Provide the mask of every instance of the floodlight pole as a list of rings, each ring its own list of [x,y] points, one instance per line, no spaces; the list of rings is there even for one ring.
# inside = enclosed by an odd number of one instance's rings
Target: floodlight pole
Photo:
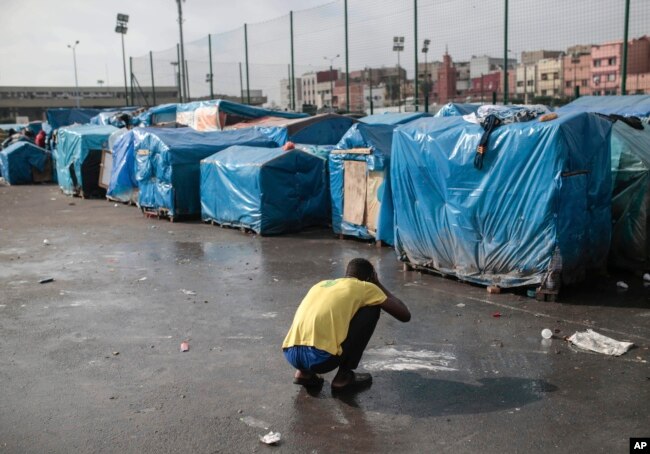
[[[185,62],[184,51],[183,29],[182,22],[183,24],[182,13],[182,7],[181,0],[176,0],[178,7],[178,18],[180,38],[180,62],[179,67],[181,82],[181,88],[183,92],[183,97],[187,99],[188,98],[188,94],[186,90],[186,79],[185,68],[183,62]]]
[[[125,101],[127,107],[129,104],[128,90],[127,79],[126,65],[125,50],[124,37],[124,33],[120,33],[121,35],[122,52],[123,56],[123,73],[124,79],[125,97]]]
[[[76,47],[79,43],[78,39],[73,45],[68,44],[68,48],[71,48],[73,53],[74,72],[75,80],[75,91],[76,107],[79,108],[80,106],[79,94],[78,78],[77,74],[76,51]]]

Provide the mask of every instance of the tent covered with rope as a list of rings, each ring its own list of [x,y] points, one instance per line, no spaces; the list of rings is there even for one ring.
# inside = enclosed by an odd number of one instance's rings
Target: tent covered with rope
[[[483,127],[459,117],[445,117],[415,122],[395,130],[391,160],[391,181],[395,211],[395,246],[399,258],[413,266],[426,268],[478,284],[511,287],[543,284],[551,288],[549,277],[558,276],[566,283],[580,281],[590,269],[602,269],[606,264],[611,234],[611,178],[610,145],[611,122],[594,114],[577,113],[548,117],[550,121],[533,120],[502,125],[486,136]]]

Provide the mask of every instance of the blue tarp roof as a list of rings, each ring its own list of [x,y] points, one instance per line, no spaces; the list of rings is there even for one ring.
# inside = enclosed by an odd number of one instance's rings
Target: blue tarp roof
[[[268,136],[281,146],[288,141],[309,145],[335,145],[348,130],[356,121],[353,119],[345,116],[334,114],[321,114],[315,116],[297,119],[287,119],[279,120],[275,118],[269,120],[268,124],[260,123],[256,124],[255,128]]]
[[[137,128],[132,131],[135,135],[136,173],[139,189],[139,202],[142,207],[165,211],[171,216],[194,215],[200,214],[200,161],[205,158],[232,145],[246,145],[264,147],[276,147],[277,144],[261,133],[253,129],[205,132],[196,131],[190,128]]]
[[[413,264],[437,270],[469,281],[506,287],[539,284],[545,279],[557,247],[561,258],[562,276],[566,283],[581,279],[587,270],[604,266],[607,257],[611,232],[611,203],[610,122],[595,114],[564,114],[555,120],[544,122],[537,120],[498,127],[490,136],[481,171],[473,165],[483,130],[481,126],[466,121],[461,117],[445,117],[416,122],[395,129],[391,163],[391,182],[395,207],[395,245],[399,257]]]
[[[347,150],[355,148],[371,148],[371,154],[343,154],[337,152],[329,155],[330,188],[332,208],[332,226],[335,233],[366,239],[375,239],[393,245],[393,212],[392,197],[388,172],[391,152],[393,133],[396,125],[357,123],[350,128],[336,146],[336,150]],[[359,225],[348,222],[343,219],[345,196],[344,191],[345,169],[345,161],[366,161],[368,172],[384,172],[383,181],[377,192],[377,198],[380,204],[380,208],[377,213],[377,219],[372,220],[371,225],[376,226],[376,232],[372,232],[367,225]],[[364,187],[362,192],[367,193]]]
[[[309,226],[329,224],[326,163],[323,159],[299,150],[284,151],[280,148],[261,148],[241,146],[234,146],[201,161],[201,208],[203,220],[239,227],[245,227],[263,235],[270,235],[298,231]]]
[[[161,123],[174,122],[176,121],[177,103],[171,103],[152,107],[137,117],[141,125],[145,127]]]
[[[303,118],[309,115],[301,113],[282,111],[277,111],[241,104],[235,102],[218,99],[219,100],[199,101],[177,105],[177,121],[198,130],[211,130],[222,129],[229,125],[234,124],[246,119],[263,118],[261,117],[271,116],[283,118]]]
[[[479,105],[475,104],[453,103],[447,103],[435,114],[435,118],[436,117],[461,116],[469,114],[474,113],[478,110]]]
[[[91,118],[99,114],[102,110],[98,109],[90,109],[82,108],[78,109],[74,108],[59,108],[55,109],[48,109],[46,113],[48,123],[54,130],[64,126],[75,124],[73,123],[85,124],[89,123]]]
[[[423,117],[430,117],[430,113],[420,112],[409,112],[401,113],[387,112],[382,114],[375,114],[366,116],[359,119],[359,121],[369,124],[377,124],[396,125],[405,124]]]
[[[10,184],[28,184],[33,182],[32,173],[32,168],[36,168],[40,172],[44,171],[49,152],[28,142],[16,142],[0,152],[0,175]]]
[[[650,95],[620,95],[616,96],[583,96],[562,107],[558,108],[557,112],[561,113],[580,112],[594,112],[608,115],[612,114],[616,114],[624,116],[650,117]]]
[[[56,164],[57,176],[59,185],[64,193],[71,195],[84,185],[82,170],[82,165],[89,154],[90,150],[98,150],[107,149],[109,136],[118,128],[112,126],[100,125],[91,125],[81,125],[65,127],[59,130],[58,143],[54,153]],[[71,164],[74,168],[74,179],[70,171]],[[89,184],[95,184],[98,182],[85,182]]]

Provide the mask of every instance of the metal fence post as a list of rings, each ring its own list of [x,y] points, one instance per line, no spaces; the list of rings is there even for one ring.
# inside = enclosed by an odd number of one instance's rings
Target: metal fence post
[[[211,36],[209,33],[208,37],[209,51],[209,68],[210,74],[209,72],[210,94],[210,99],[214,99],[213,80],[214,75],[213,73],[212,52]]]
[[[129,62],[130,82],[130,96],[131,106],[135,106],[134,92],[133,85],[133,74],[132,61],[133,57],[129,57]],[[127,98],[127,107],[129,102]]]
[[[629,18],[630,0],[626,0],[625,5],[625,18],[624,31],[623,54],[622,70],[621,95],[627,95],[627,77],[628,55],[628,40]]]
[[[245,49],[245,60],[246,72],[247,102],[250,106],[251,101],[250,100],[250,86],[249,81],[250,83],[249,74],[249,67],[248,48],[247,29],[247,25],[245,22],[244,27]]]
[[[182,78],[181,80],[181,75],[182,67],[180,53],[180,46],[181,45],[177,44],[177,60],[176,64],[177,74],[177,85],[179,92],[178,91],[179,98],[179,102],[182,103],[184,102],[183,94],[183,90],[181,84]]]
[[[344,0],[344,16],[345,38],[345,69],[346,73],[345,77],[346,85],[346,111],[349,112],[350,110],[350,94],[349,71],[349,51],[348,28],[348,0]]]
[[[189,82],[188,63],[186,59],[184,62],[184,72],[183,72],[185,79],[185,88],[186,98],[188,102],[192,102],[191,101],[190,89]]]
[[[296,109],[295,82],[295,73],[294,50],[294,39],[293,16],[293,11],[290,11],[290,43],[291,63],[290,84],[290,88],[291,92],[290,96],[291,100],[291,107],[294,112]]]
[[[504,89],[503,94],[503,103],[505,106],[508,102],[508,0],[504,0],[505,3],[504,8],[505,13],[504,14],[504,62],[503,75],[504,79],[503,84]]]
[[[244,102],[244,96],[243,83],[242,68],[242,64],[243,63],[239,62],[239,70],[240,90],[240,100],[243,105]]]
[[[414,0],[414,60],[415,64],[414,91],[414,99],[415,111],[419,111],[419,103],[418,80],[419,71],[418,64],[418,15],[417,8],[418,4],[417,0]]]
[[[152,51],[149,52],[150,61],[151,81],[152,92],[153,104],[154,106],[157,105],[156,99],[156,95],[154,78],[153,59],[152,55]]]

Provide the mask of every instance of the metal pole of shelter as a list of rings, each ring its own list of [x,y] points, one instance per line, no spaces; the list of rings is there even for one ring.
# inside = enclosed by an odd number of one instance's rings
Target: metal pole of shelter
[[[419,52],[418,44],[418,15],[417,8],[418,4],[417,0],[414,0],[414,48],[415,76],[414,80],[415,84],[414,91],[414,98],[415,111],[419,111],[419,104],[418,81],[418,50]]]
[[[504,62],[503,75],[504,79],[503,84],[504,89],[503,94],[503,103],[505,106],[508,102],[508,0],[504,0],[505,4],[504,5]]]
[[[209,51],[209,59],[210,81],[210,99],[214,99],[213,80],[214,76],[213,72],[212,53],[211,35],[209,33],[208,37]]]
[[[154,77],[153,60],[152,53],[150,50],[149,54],[150,60],[151,80],[152,91],[153,103],[154,106],[157,105],[156,98],[156,93],[155,88]]]
[[[346,83],[346,111],[349,112],[350,110],[350,94],[349,71],[349,51],[348,28],[348,0],[344,0],[344,16],[345,38],[345,68],[346,73],[345,77]]]
[[[629,18],[630,0],[626,0],[625,5],[625,17],[624,32],[622,72],[621,91],[622,96],[627,94],[627,77],[628,55],[628,40],[629,22]]]
[[[293,16],[293,11],[290,11],[290,29],[291,63],[290,84],[290,88],[291,92],[290,96],[291,100],[291,106],[292,110],[296,110],[295,82],[295,73],[294,50],[294,39]]]
[[[247,26],[247,24],[244,24],[245,51],[245,55],[246,77],[246,83],[247,91],[246,89],[247,94],[246,99],[247,97],[247,104],[250,104],[250,91],[249,68],[248,49]]]

